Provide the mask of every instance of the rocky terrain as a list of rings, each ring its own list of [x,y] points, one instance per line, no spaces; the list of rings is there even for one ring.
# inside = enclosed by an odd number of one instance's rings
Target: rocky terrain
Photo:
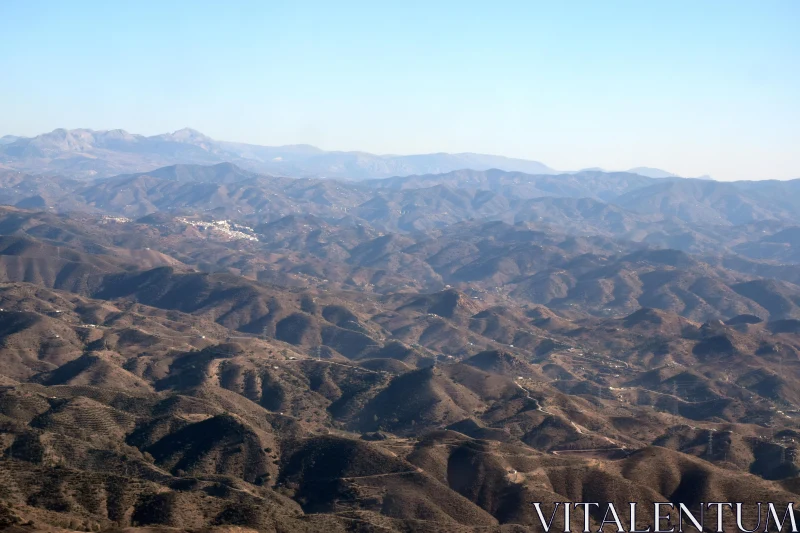
[[[644,524],[655,501],[680,502],[695,510],[704,501],[794,503],[800,494],[800,274],[795,182],[731,183],[591,171],[561,175],[493,170],[459,170],[358,181],[264,175],[251,166],[183,164],[182,153],[161,155],[158,163],[182,164],[112,176],[119,160],[98,153],[136,144],[146,153],[155,141],[108,132],[103,138],[72,135],[93,155],[92,169],[107,163],[109,175],[89,182],[83,168],[50,164],[53,146],[22,139],[2,144],[6,157],[39,156],[48,173],[0,170],[0,339],[0,527],[15,531],[318,531],[541,531],[533,502],[542,502],[549,514],[553,501],[642,502]],[[200,137],[170,139],[177,148],[225,155]]]

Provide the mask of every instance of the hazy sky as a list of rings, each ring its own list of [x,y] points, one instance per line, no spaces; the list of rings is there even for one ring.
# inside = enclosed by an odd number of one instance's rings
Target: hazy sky
[[[390,153],[474,151],[535,159],[562,170],[596,166],[612,169],[654,165],[687,176],[709,174],[718,179],[798,178],[800,167],[800,1],[556,1],[356,2],[116,1],[71,1],[1,0],[0,5],[0,134],[33,135],[59,127],[120,128],[149,135],[190,126],[218,139],[273,145],[307,143],[325,148]]]

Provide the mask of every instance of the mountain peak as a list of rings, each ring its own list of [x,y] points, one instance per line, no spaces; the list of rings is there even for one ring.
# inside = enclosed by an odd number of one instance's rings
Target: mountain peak
[[[649,167],[635,167],[626,171],[628,172],[641,175],[646,177],[655,178],[674,178],[679,176],[675,174],[661,169]]]
[[[18,140],[22,139],[23,137],[18,136],[14,135],[6,135],[2,137],[0,137],[0,145],[6,144],[10,144],[17,141]]]
[[[178,142],[190,143],[205,142],[211,142],[213,139],[194,129],[186,127],[169,134],[165,134],[161,136],[156,136]]]

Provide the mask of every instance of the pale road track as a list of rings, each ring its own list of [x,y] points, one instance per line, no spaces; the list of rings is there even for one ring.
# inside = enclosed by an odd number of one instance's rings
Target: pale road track
[[[554,455],[558,455],[576,453],[588,453],[592,452],[613,451],[621,450],[622,451],[626,451],[627,449],[623,447],[613,447],[611,448],[595,448],[589,449],[567,450],[554,450],[550,452]]]
[[[418,469],[399,472],[394,472],[379,474],[360,476],[334,478],[332,479],[353,480],[384,477],[396,475],[415,474],[424,473],[423,469],[417,468]]]
[[[516,381],[514,381],[515,385],[526,393],[526,398],[537,402],[537,410],[555,417],[553,414],[545,410],[541,407],[536,399],[532,398],[529,391]],[[600,448],[581,450],[573,450],[576,452],[588,452],[593,451],[614,450],[616,449],[623,450],[627,449],[623,446],[616,448]],[[574,422],[570,420],[570,424],[574,427],[579,434],[593,433],[578,425]],[[612,444],[620,444],[606,436],[601,435],[599,436]],[[553,451],[552,454],[558,455],[559,451]],[[572,453],[572,450],[568,451]]]
[[[530,395],[530,391],[524,387],[516,381],[513,383],[519,388],[526,393],[526,398],[536,402],[538,411],[545,413],[551,416],[555,416],[554,414],[549,412],[542,408],[538,401]]]
[[[383,375],[383,372],[375,371],[358,366],[354,365],[349,365],[332,361],[328,361],[310,358],[297,358],[299,359],[280,361],[273,361],[276,362],[306,362],[310,361],[320,363],[340,366],[354,370],[362,372],[366,372],[376,374]]]

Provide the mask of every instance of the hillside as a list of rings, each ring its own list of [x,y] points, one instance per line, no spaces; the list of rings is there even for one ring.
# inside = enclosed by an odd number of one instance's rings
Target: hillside
[[[270,175],[214,159],[209,166],[188,162],[88,181],[4,171],[0,219],[0,526],[15,531],[270,531],[537,532],[539,520],[531,503],[561,501],[680,502],[694,509],[701,501],[790,502],[800,495],[797,443],[800,432],[800,265],[795,264],[798,222],[790,208],[766,209],[772,197],[732,184],[593,171],[558,176],[494,170],[464,170],[355,182]],[[110,163],[100,150],[152,156],[159,145],[221,158],[233,148],[188,130],[153,139],[108,132],[76,132],[28,142],[25,155],[45,161],[80,152]],[[326,155],[310,147],[291,147],[298,161]]]

